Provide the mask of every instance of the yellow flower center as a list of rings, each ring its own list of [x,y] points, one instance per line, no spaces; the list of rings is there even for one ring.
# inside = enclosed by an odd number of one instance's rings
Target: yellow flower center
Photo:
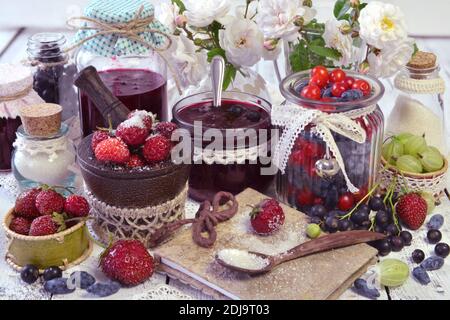
[[[395,24],[394,23],[390,18],[386,17],[384,17],[381,22],[381,27],[384,31],[388,31],[394,28]]]
[[[239,41],[237,41],[236,46],[239,47],[245,46],[246,42],[246,39],[242,37],[242,38],[239,39]]]

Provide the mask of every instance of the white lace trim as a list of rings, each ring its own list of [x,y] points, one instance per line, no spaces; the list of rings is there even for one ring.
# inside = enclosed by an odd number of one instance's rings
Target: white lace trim
[[[314,124],[315,126],[313,130],[322,138],[336,159],[343,173],[349,191],[353,193],[357,192],[358,190],[349,179],[347,174],[342,156],[332,134],[332,131],[348,138],[358,143],[364,143],[366,139],[366,132],[355,119],[369,114],[375,111],[378,106],[375,105],[347,112],[329,114],[316,110],[303,108],[295,104],[289,103],[285,105],[272,106],[272,121],[273,125],[280,126],[284,128],[283,132],[275,149],[273,160],[283,174],[284,174],[291,151],[298,136],[305,128],[309,124]]]
[[[41,153],[47,154],[49,157],[49,161],[55,161],[58,157],[57,152],[66,151],[67,149],[67,136],[62,136],[62,137],[49,140],[42,141],[28,140],[22,137],[17,137],[17,138],[13,145],[18,151],[24,151],[28,153],[32,156]]]
[[[260,145],[243,149],[227,150],[218,150],[212,149],[194,148],[194,152],[193,159],[194,163],[203,162],[209,165],[214,164],[241,164],[246,162],[247,160],[252,161],[256,161],[261,153],[262,152],[267,149],[267,145]]]
[[[421,94],[443,94],[445,91],[445,81],[441,77],[434,79],[413,79],[404,74],[400,74],[395,78],[394,83],[395,87],[400,90],[404,92],[414,94],[414,93]]]

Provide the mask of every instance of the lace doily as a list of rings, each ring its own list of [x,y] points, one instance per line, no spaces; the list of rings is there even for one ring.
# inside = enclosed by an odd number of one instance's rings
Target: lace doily
[[[194,300],[191,296],[184,294],[178,290],[172,287],[165,285],[160,285],[153,289],[149,290],[141,294],[133,296],[133,300]]]
[[[165,203],[155,206],[143,208],[120,208],[109,205],[99,200],[85,187],[85,194],[88,201],[91,206],[91,215],[95,218],[88,221],[88,228],[95,240],[103,244],[108,244],[112,235],[114,239],[124,239],[131,238],[141,240],[147,247],[150,236],[153,232],[166,224],[184,218],[184,206],[187,198],[188,186],[186,185],[185,189],[175,198]]]
[[[296,139],[308,124],[314,124],[313,131],[321,137],[328,147],[338,163],[341,169],[350,192],[354,193],[358,190],[349,179],[346,171],[344,162],[341,154],[332,134],[332,131],[336,133],[344,136],[358,143],[364,143],[366,139],[366,133],[359,123],[353,119],[368,115],[375,111],[378,106],[375,105],[347,112],[330,114],[316,110],[303,108],[295,104],[288,103],[287,105],[272,106],[272,124],[285,128],[275,149],[273,161],[284,175],[287,163]]]
[[[37,154],[42,153],[49,155],[49,161],[54,161],[58,157],[57,153],[63,151],[67,151],[67,138],[64,134],[64,136],[57,138],[49,140],[38,141],[32,140],[28,140],[22,137],[18,136],[16,140],[12,145],[19,151],[24,151],[33,156]]]
[[[255,162],[258,160],[259,155],[264,153],[263,152],[268,149],[266,145],[260,145],[243,149],[227,150],[204,149],[202,148],[194,148],[193,162],[196,163],[199,161],[203,162],[209,165],[212,164],[241,164],[246,162],[247,160]]]
[[[407,93],[428,94],[443,94],[445,91],[445,81],[441,77],[434,79],[413,79],[409,77],[404,74],[400,74],[395,78],[394,83],[395,87],[400,90]]]
[[[18,183],[14,176],[11,172],[0,172],[0,188],[4,189],[13,199],[17,198],[20,192],[20,188]]]

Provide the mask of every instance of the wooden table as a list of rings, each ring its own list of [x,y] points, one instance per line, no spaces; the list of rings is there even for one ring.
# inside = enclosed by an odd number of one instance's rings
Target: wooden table
[[[175,280],[171,280],[161,275],[156,274],[153,278],[142,285],[133,288],[123,289],[117,294],[110,298],[114,299],[145,299],[178,298],[210,299],[209,297]],[[387,290],[381,290],[381,299],[385,300],[390,299],[394,300],[401,299],[450,299],[450,264],[447,260],[446,265],[441,270],[430,273],[433,282],[427,287],[420,286],[414,279],[410,278],[404,286]],[[0,299],[79,299],[88,298],[79,290],[70,295],[54,297],[44,292],[41,283],[29,286],[23,284],[20,280],[17,273],[11,270],[6,264],[4,259],[0,259]],[[18,62],[26,57],[26,43],[29,36],[36,33],[49,30],[26,29],[22,28],[10,30],[0,30],[0,62]],[[429,50],[438,54],[443,69],[441,73],[447,83],[450,83],[450,57],[446,53],[450,51],[450,39],[427,38],[417,40],[419,47],[424,50]],[[412,250],[421,247],[428,255],[434,247],[426,243],[426,228],[422,229],[413,233],[414,239],[413,245],[399,253],[392,253],[388,258],[399,258],[411,264],[409,257]],[[96,245],[93,253],[88,260],[79,266],[79,270],[91,271],[100,281],[103,276],[97,269],[97,260],[102,248]],[[448,243],[450,239],[450,201],[444,199],[442,205],[437,208],[435,212],[439,212],[445,215],[446,223],[443,229],[443,241]],[[4,186],[0,185],[0,220],[14,202],[14,197]],[[270,62],[262,62],[254,68],[270,83],[276,84],[274,71]],[[392,84],[387,80],[387,92],[384,98],[385,103],[379,102],[387,116],[391,110],[392,106],[389,102],[392,98]],[[340,299],[365,299],[349,289],[344,294]],[[4,233],[0,231],[0,253],[4,255],[6,242]],[[196,204],[190,201],[187,205],[187,212],[191,215],[195,213]],[[12,178],[0,173],[0,182]],[[271,91],[276,95],[276,85],[271,87]],[[449,101],[446,96],[445,103]]]

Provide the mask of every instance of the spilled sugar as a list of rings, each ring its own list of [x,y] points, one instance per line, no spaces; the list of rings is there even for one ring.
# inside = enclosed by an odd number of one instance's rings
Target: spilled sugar
[[[223,249],[218,252],[218,258],[227,264],[233,266],[244,269],[253,270],[260,270],[268,266],[270,261],[269,260],[243,250],[233,249]]]

